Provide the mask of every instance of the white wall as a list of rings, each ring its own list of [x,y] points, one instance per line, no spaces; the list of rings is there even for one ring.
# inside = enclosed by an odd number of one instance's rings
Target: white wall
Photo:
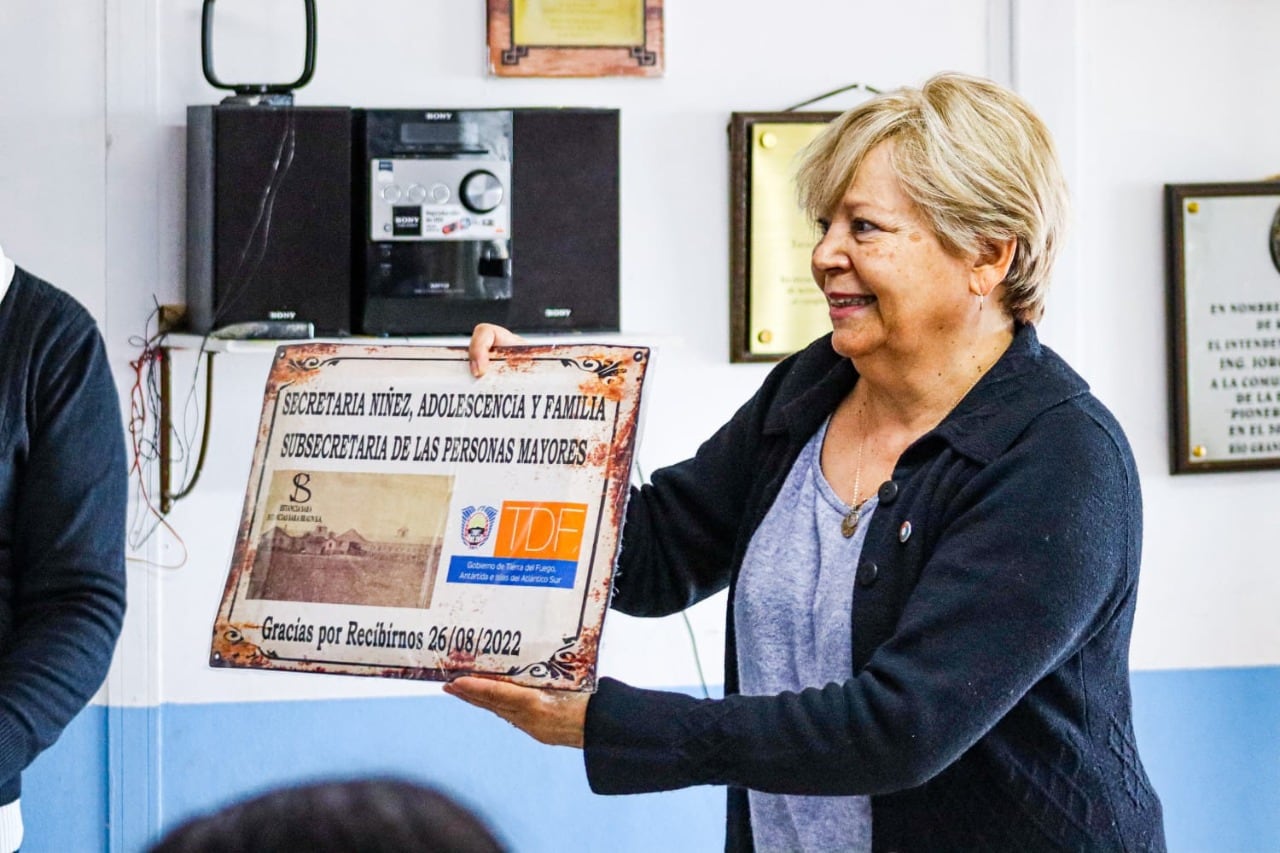
[[[6,254],[18,264],[76,296],[99,320],[105,316],[106,294],[104,279],[105,226],[104,173],[105,106],[102,73],[104,58],[104,16],[101,4],[86,5],[68,0],[5,0],[0,25],[0,242]]]
[[[726,128],[730,112],[777,110],[843,84],[862,80],[881,87],[917,82],[941,68],[984,73],[988,66],[989,5],[999,14],[1005,5],[981,0],[941,3],[924,0],[899,4],[795,2],[782,11],[772,3],[720,4],[670,3],[666,11],[667,74],[659,80],[505,80],[486,77],[483,4],[432,0],[328,1],[320,5],[317,68],[313,82],[298,93],[298,103],[430,107],[583,105],[621,107],[622,328],[638,339],[660,344],[640,460],[646,471],[686,456],[753,391],[767,367],[728,365],[728,176]],[[420,693],[435,687],[335,677],[206,669],[210,625],[228,565],[249,465],[259,395],[267,368],[266,356],[223,356],[216,357],[213,441],[207,467],[193,495],[179,504],[171,519],[190,555],[182,569],[153,571],[159,685],[136,693],[179,702]],[[219,99],[200,74],[198,1],[157,4],[153,14],[156,157],[128,168],[157,171],[155,243],[157,277],[149,286],[161,302],[182,301],[183,131],[186,105]],[[267,32],[250,24],[263,18],[249,3],[218,6],[217,71],[225,79],[291,79],[300,67],[299,16],[291,3],[267,20]],[[679,619],[640,622],[612,613],[602,654],[602,672],[645,684],[690,684],[698,681],[685,629]],[[723,596],[692,612],[709,678],[718,684],[722,648]],[[174,367],[180,393],[189,382],[193,361],[186,355]],[[166,564],[181,553],[177,544],[167,539],[156,560]],[[142,281],[121,284],[135,300]],[[261,58],[282,41],[277,56],[264,65]],[[141,26],[121,37],[136,40]],[[835,108],[856,102],[847,95]]]
[[[1280,664],[1280,623],[1274,606],[1280,599],[1280,575],[1275,546],[1280,519],[1280,471],[1170,476],[1168,472],[1169,429],[1162,185],[1168,183],[1255,181],[1280,172],[1280,112],[1271,107],[1280,91],[1280,58],[1273,37],[1280,29],[1280,4],[1258,0],[1221,0],[1210,5],[1189,0],[1089,0],[1083,3],[1079,24],[1080,181],[1077,186],[1076,242],[1080,252],[1080,368],[1122,422],[1134,447],[1144,488],[1146,529],[1143,573],[1132,660],[1138,668],[1249,666]]]

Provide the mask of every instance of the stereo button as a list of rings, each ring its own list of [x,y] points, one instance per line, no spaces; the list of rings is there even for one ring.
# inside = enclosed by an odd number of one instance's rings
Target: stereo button
[[[406,198],[409,203],[414,204],[421,204],[425,201],[427,194],[426,189],[419,185],[415,184],[409,186],[406,192]]]
[[[436,183],[430,189],[428,193],[430,200],[435,204],[443,204],[449,201],[451,194],[449,187],[441,183]]]
[[[399,201],[402,197],[402,190],[398,185],[392,184],[382,188],[380,195],[385,202],[393,204]]]

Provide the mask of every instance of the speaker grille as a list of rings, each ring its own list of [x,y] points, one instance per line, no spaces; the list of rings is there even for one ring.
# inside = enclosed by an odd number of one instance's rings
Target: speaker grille
[[[617,110],[516,110],[514,120],[512,223],[512,266],[513,296],[508,320],[513,329],[535,331],[571,328],[581,330],[617,330],[619,326],[619,123]]]
[[[342,334],[350,331],[351,249],[351,111],[345,108],[249,107],[214,107],[213,328],[237,322],[287,318],[313,322],[320,334]]]

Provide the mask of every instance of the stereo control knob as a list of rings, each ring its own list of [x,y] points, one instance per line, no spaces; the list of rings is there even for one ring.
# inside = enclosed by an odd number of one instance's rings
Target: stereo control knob
[[[461,182],[460,191],[461,200],[468,209],[476,213],[487,213],[495,209],[502,203],[505,191],[502,182],[492,173],[485,170],[475,170],[466,175]]]

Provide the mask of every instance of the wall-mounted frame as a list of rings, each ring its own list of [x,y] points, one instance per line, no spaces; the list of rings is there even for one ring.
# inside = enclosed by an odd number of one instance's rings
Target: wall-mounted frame
[[[796,112],[752,113],[734,112],[729,123],[731,230],[730,361],[735,362],[776,362],[830,330],[827,305],[810,275],[810,254],[817,236],[814,224],[799,210],[795,182],[796,155],[839,114],[834,112]]]
[[[489,70],[494,76],[541,77],[662,76],[664,67],[663,0],[597,0],[585,4],[580,0],[487,0]]]
[[[1280,468],[1280,182],[1173,184],[1165,186],[1169,305],[1171,469],[1174,474]]]

